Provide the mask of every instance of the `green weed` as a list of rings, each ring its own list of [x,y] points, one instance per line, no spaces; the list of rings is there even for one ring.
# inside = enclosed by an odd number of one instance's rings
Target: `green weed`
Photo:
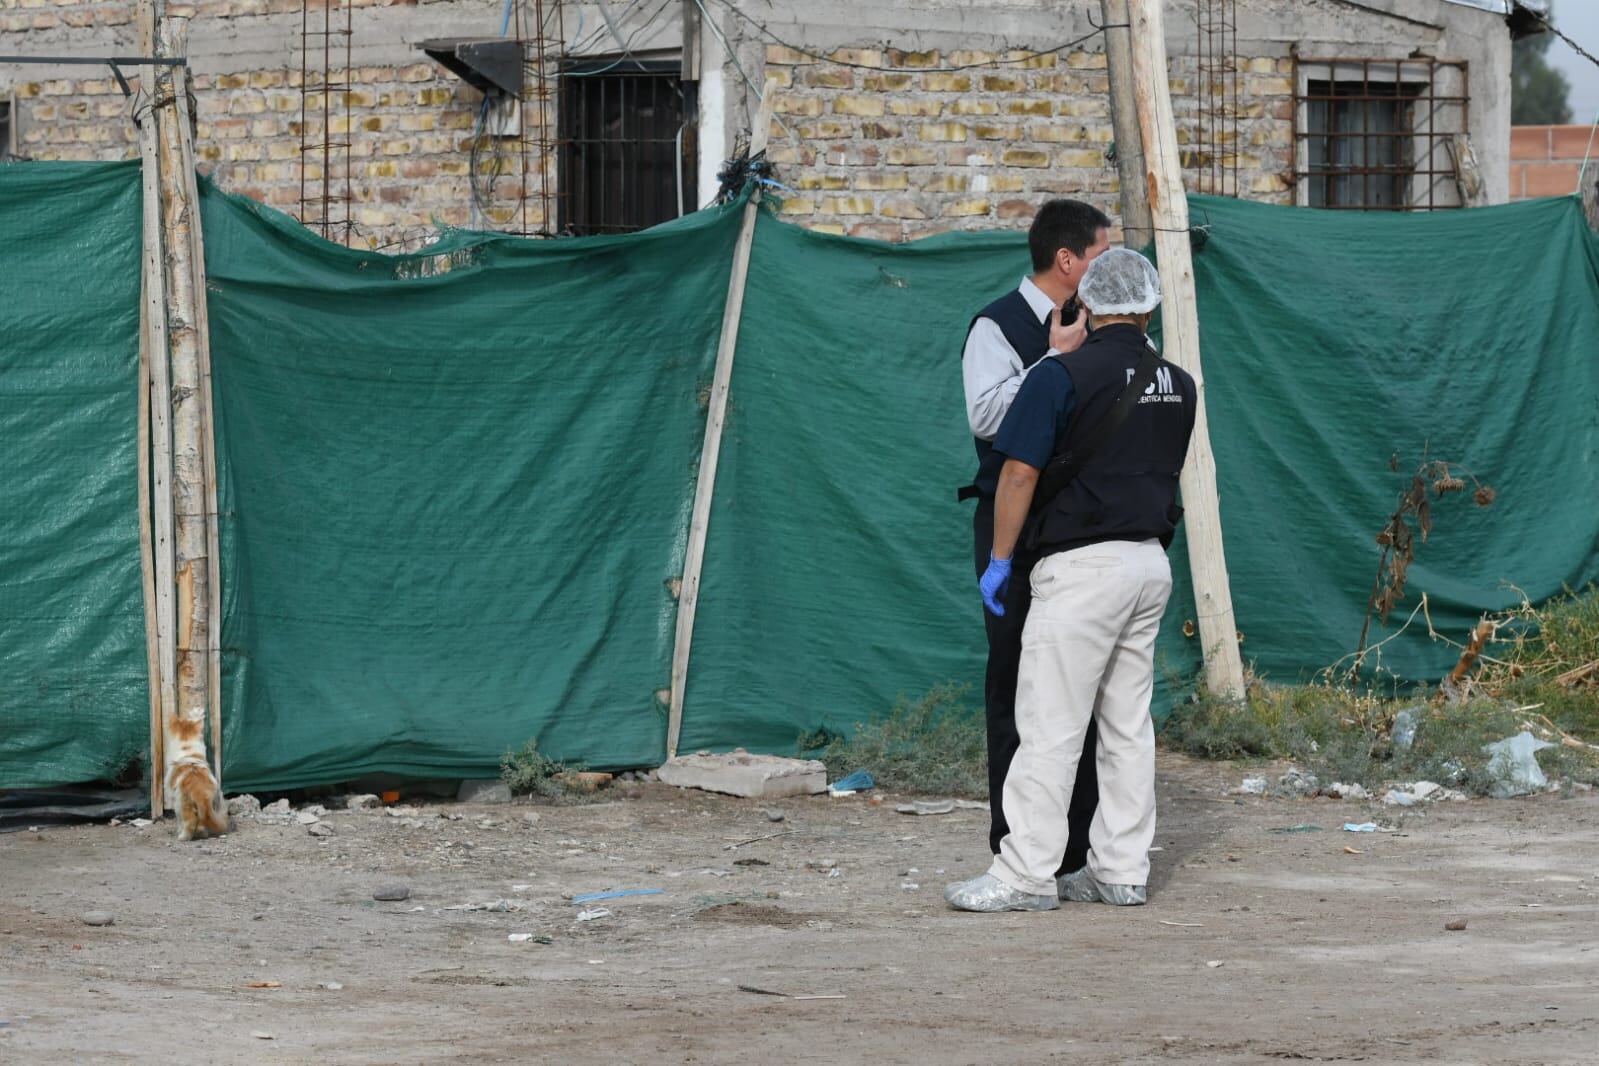
[[[987,794],[986,731],[983,715],[966,704],[967,687],[944,683],[915,700],[901,698],[885,718],[875,723],[860,723],[849,738],[821,733],[801,738],[802,754],[824,761],[833,780],[862,768],[872,773],[879,787],[900,791],[984,798]]]

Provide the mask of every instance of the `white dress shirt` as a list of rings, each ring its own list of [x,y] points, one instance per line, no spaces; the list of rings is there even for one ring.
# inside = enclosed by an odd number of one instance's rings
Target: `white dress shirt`
[[[977,439],[992,441],[995,436],[1028,371],[997,323],[987,318],[979,318],[972,327],[963,351],[963,377],[969,426]],[[1019,287],[1020,292],[1042,324],[1055,308],[1054,302],[1028,277],[1024,277]],[[1056,349],[1050,348],[1048,354],[1056,354]]]

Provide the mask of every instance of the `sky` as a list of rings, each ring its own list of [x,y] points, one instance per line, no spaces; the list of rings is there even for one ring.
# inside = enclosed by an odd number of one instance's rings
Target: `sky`
[[[1599,111],[1599,68],[1580,56],[1565,42],[1557,39],[1552,42],[1546,55],[1551,64],[1565,73],[1572,87],[1569,97],[1574,123],[1586,125],[1593,122]],[[1592,54],[1599,55],[1599,0],[1555,0],[1553,23]]]

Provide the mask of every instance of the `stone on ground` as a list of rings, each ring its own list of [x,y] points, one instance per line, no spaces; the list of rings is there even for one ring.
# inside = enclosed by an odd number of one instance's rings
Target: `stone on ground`
[[[738,750],[729,753],[716,755],[704,753],[674,758],[659,768],[659,779],[666,784],[751,798],[777,798],[824,793],[827,789],[826,768],[822,762],[752,754]]]

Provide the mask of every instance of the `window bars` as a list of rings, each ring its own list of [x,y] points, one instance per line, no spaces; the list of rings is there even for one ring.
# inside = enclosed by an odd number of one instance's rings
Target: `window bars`
[[[1339,57],[1311,59],[1295,56],[1294,175],[1298,203],[1307,206],[1351,210],[1427,210],[1464,207],[1459,144],[1469,130],[1468,64],[1431,58],[1385,59]]]

